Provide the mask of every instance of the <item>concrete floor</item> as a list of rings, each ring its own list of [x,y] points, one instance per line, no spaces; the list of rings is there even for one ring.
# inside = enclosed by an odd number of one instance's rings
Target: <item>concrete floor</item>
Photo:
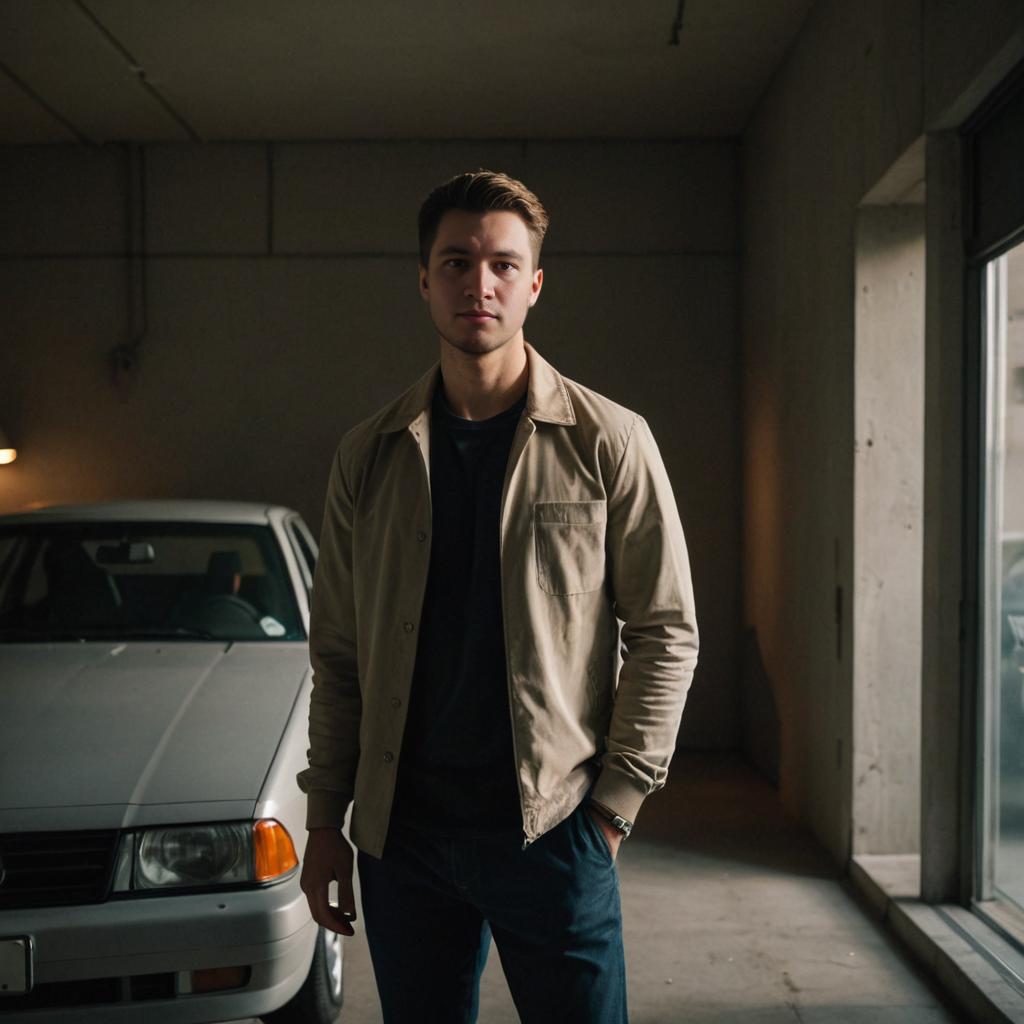
[[[740,760],[731,756],[690,754],[676,757],[667,789],[647,800],[634,837],[624,844],[619,855],[631,1022],[637,1024],[933,1024],[965,1020],[945,1002],[887,934],[857,904],[822,848],[784,816],[774,790]],[[346,945],[344,1024],[379,1024],[381,1019],[365,937],[360,930]],[[481,988],[480,1024],[514,1024],[517,1020],[493,947]]]

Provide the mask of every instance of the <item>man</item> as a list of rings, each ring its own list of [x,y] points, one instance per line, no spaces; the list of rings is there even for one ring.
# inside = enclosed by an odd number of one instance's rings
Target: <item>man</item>
[[[432,192],[421,209],[419,286],[440,339],[440,362],[403,395],[343,437],[331,471],[314,589],[310,645],[315,680],[310,711],[310,766],[298,779],[308,798],[308,841],[301,879],[313,916],[323,926],[351,936],[353,850],[340,831],[350,801],[368,942],[386,1022],[475,1021],[479,980],[492,934],[522,1021],[623,1022],[627,1019],[616,854],[646,796],[663,785],[698,650],[686,545],[669,483],[645,420],[561,375],[524,341],[523,322],[541,293],[540,248],[549,219],[535,194],[504,174],[480,171],[457,176]],[[339,906],[328,905],[329,881],[338,881]]]

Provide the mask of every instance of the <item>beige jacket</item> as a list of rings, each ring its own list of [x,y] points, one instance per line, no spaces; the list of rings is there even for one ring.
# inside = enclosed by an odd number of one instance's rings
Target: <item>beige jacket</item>
[[[645,419],[561,375],[527,344],[529,379],[526,407],[514,435],[503,488],[500,525],[501,573],[509,700],[525,843],[533,841],[567,817],[593,783],[593,797],[632,821],[646,795],[663,786],[697,656],[698,642],[688,558],[672,489]],[[437,364],[402,396],[343,436],[331,470],[312,600],[310,653],[314,676],[309,718],[309,766],[297,778],[308,799],[307,827],[342,826],[349,802],[354,802],[349,834],[360,849],[379,858],[384,846],[400,757],[430,555],[429,427],[431,399],[440,374]]]

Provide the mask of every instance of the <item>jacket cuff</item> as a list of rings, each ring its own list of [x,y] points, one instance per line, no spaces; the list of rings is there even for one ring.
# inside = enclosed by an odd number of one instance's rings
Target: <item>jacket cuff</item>
[[[602,769],[591,791],[589,796],[629,822],[635,823],[637,814],[647,794],[643,791],[623,773],[607,767]]]
[[[342,794],[328,790],[315,790],[307,793],[306,829],[321,828],[335,828],[342,829],[349,802]]]

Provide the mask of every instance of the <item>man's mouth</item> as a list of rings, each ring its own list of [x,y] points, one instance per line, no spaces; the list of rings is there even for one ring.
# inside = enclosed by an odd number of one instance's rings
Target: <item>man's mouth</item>
[[[478,310],[471,310],[459,313],[458,316],[476,322],[483,322],[492,319],[497,319],[496,315],[488,311]]]

